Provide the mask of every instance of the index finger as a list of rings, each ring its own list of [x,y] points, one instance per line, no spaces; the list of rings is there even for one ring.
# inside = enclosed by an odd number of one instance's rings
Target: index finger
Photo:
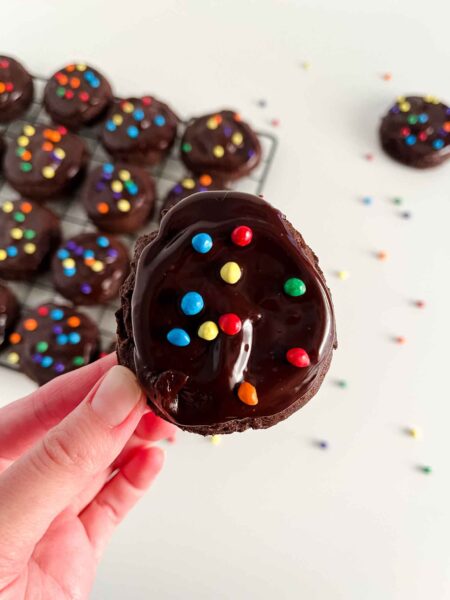
[[[75,408],[84,398],[94,385],[117,361],[115,352],[88,365],[56,378],[29,395],[8,405],[0,410],[0,457],[11,461],[16,459]]]

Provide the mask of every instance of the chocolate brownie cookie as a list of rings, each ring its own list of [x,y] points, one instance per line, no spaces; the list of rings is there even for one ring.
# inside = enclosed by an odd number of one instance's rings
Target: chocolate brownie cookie
[[[257,136],[248,124],[242,120],[238,113],[230,110],[224,110],[219,112],[192,119],[187,126],[181,142],[181,158],[188,169],[197,173],[209,173],[230,180],[234,180],[249,174],[259,163],[261,158],[261,147]]]
[[[219,177],[206,174],[200,175],[191,175],[183,177],[177,184],[170,189],[164,201],[161,209],[160,218],[171,208],[177,204],[183,199],[195,193],[204,191],[223,190],[227,188],[223,180]]]
[[[142,227],[150,218],[153,211],[155,199],[155,185],[151,176],[142,168],[130,165],[106,163],[97,167],[92,171],[87,179],[83,197],[83,202],[88,215],[94,224],[101,230],[114,233],[122,233],[133,232]]]
[[[159,163],[170,151],[176,136],[178,119],[169,106],[150,96],[145,96],[141,98],[131,98],[115,101],[109,113],[102,130],[102,142],[106,150],[118,161],[143,165],[153,165]]]
[[[59,194],[77,183],[85,168],[88,158],[88,152],[82,139],[61,126],[55,126],[25,124],[20,134],[15,141],[9,144],[5,157],[4,164],[5,177],[14,188],[25,197],[35,199],[45,199]]]
[[[121,242],[112,236],[99,233],[82,233],[64,242],[53,257],[52,264],[52,272],[54,285],[58,292],[76,304],[84,305],[103,304],[116,297],[123,282],[129,270],[129,259],[127,250]]]
[[[33,81],[31,76],[19,62],[11,57],[0,55],[0,123],[5,123],[11,121],[24,113],[29,106],[33,98]]]
[[[46,85],[44,95],[44,106],[54,122],[75,130],[93,123],[101,117],[111,103],[113,98],[111,86],[105,77],[94,68],[83,63],[66,65],[53,75]]]
[[[23,373],[40,384],[46,383],[58,375],[72,371],[96,359],[99,351],[99,332],[95,323],[86,315],[73,308],[52,303],[45,303],[33,309],[26,311],[14,332],[10,334],[9,341],[12,346],[7,357],[8,362],[18,366]]]
[[[18,301],[13,292],[5,285],[0,283],[0,349],[7,341],[8,335],[14,326],[19,316],[20,310]]]
[[[450,156],[450,108],[433,96],[411,96],[407,97],[399,97],[382,121],[380,128],[380,138],[383,149],[394,159],[406,165],[418,168],[426,168],[439,165]]]
[[[0,277],[7,279],[21,280],[29,278],[47,266],[50,255],[59,244],[61,235],[59,219],[53,212],[35,202],[27,200],[8,200],[0,204]]]
[[[218,191],[195,194],[171,209],[162,220],[159,232],[139,238],[130,274],[122,289],[122,306],[117,313],[119,362],[135,372],[156,414],[186,430],[206,435],[269,427],[284,419],[301,407],[317,392],[329,367],[336,341],[335,324],[331,297],[315,255],[284,216],[259,197],[243,193]]]

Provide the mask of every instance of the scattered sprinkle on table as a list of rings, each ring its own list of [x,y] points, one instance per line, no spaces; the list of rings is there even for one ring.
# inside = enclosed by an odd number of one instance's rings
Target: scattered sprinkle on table
[[[403,336],[396,336],[395,338],[395,342],[400,345],[404,345],[406,342],[406,338]]]
[[[350,275],[348,271],[344,270],[341,270],[337,272],[337,275],[340,280],[344,281],[349,278]]]
[[[216,446],[220,444],[222,441],[222,436],[217,434],[210,436],[210,442],[211,444]]]
[[[374,159],[374,155],[371,153],[366,153],[364,156],[364,158],[368,161],[372,161]]]
[[[403,199],[400,197],[394,197],[392,200],[392,202],[396,205],[401,205],[403,203]]]
[[[328,442],[324,440],[321,440],[317,442],[317,446],[321,449],[328,449],[329,446]]]
[[[401,213],[401,215],[403,219],[410,219],[412,215],[411,212],[407,211],[405,211]]]
[[[384,72],[386,73],[383,73],[382,78],[384,81],[391,81],[392,79],[392,73],[388,72]]]
[[[301,65],[304,70],[309,70],[311,67],[311,63],[308,61],[302,61]]]
[[[373,197],[369,196],[364,196],[362,199],[362,203],[366,205],[370,205],[373,204]]]
[[[348,387],[348,382],[346,380],[342,379],[340,380],[338,380],[337,383],[338,387],[344,389]]]
[[[431,474],[432,472],[432,467],[428,465],[423,465],[419,467],[420,471],[425,474]]]
[[[274,127],[278,127],[280,124],[280,120],[276,118],[275,118],[271,120],[271,125]]]
[[[411,426],[413,427],[408,427],[407,430],[406,430],[409,436],[415,439],[419,439],[422,438],[422,434],[421,429],[415,426]]]
[[[424,301],[422,300],[418,300],[414,302],[416,307],[421,309],[425,308],[426,305]]]
[[[377,259],[381,261],[383,261],[387,260],[388,256],[388,253],[385,251],[378,251],[376,255]]]
[[[264,99],[259,99],[257,103],[259,107],[264,108],[267,106],[267,101]]]

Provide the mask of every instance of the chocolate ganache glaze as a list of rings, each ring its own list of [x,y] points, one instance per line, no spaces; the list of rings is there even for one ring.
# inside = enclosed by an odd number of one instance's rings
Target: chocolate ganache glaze
[[[329,366],[336,342],[335,325],[331,297],[315,256],[299,234],[279,211],[257,196],[231,191],[197,193],[180,202],[163,217],[159,232],[139,239],[131,273],[122,289],[122,307],[118,312],[118,355],[121,363],[134,370],[153,410],[159,415],[184,429],[202,434],[223,433],[268,427],[287,417],[307,402],[317,391]]]

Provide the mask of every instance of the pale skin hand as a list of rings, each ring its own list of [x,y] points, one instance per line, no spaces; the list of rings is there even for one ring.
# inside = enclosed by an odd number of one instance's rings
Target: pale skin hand
[[[115,355],[110,355],[93,364],[56,379],[32,394],[0,410],[0,600],[84,600],[88,598],[100,557],[114,529],[150,485],[162,467],[164,455],[161,449],[150,444],[161,439],[174,438],[175,428],[147,411],[144,397],[133,374],[123,367],[115,366]]]

